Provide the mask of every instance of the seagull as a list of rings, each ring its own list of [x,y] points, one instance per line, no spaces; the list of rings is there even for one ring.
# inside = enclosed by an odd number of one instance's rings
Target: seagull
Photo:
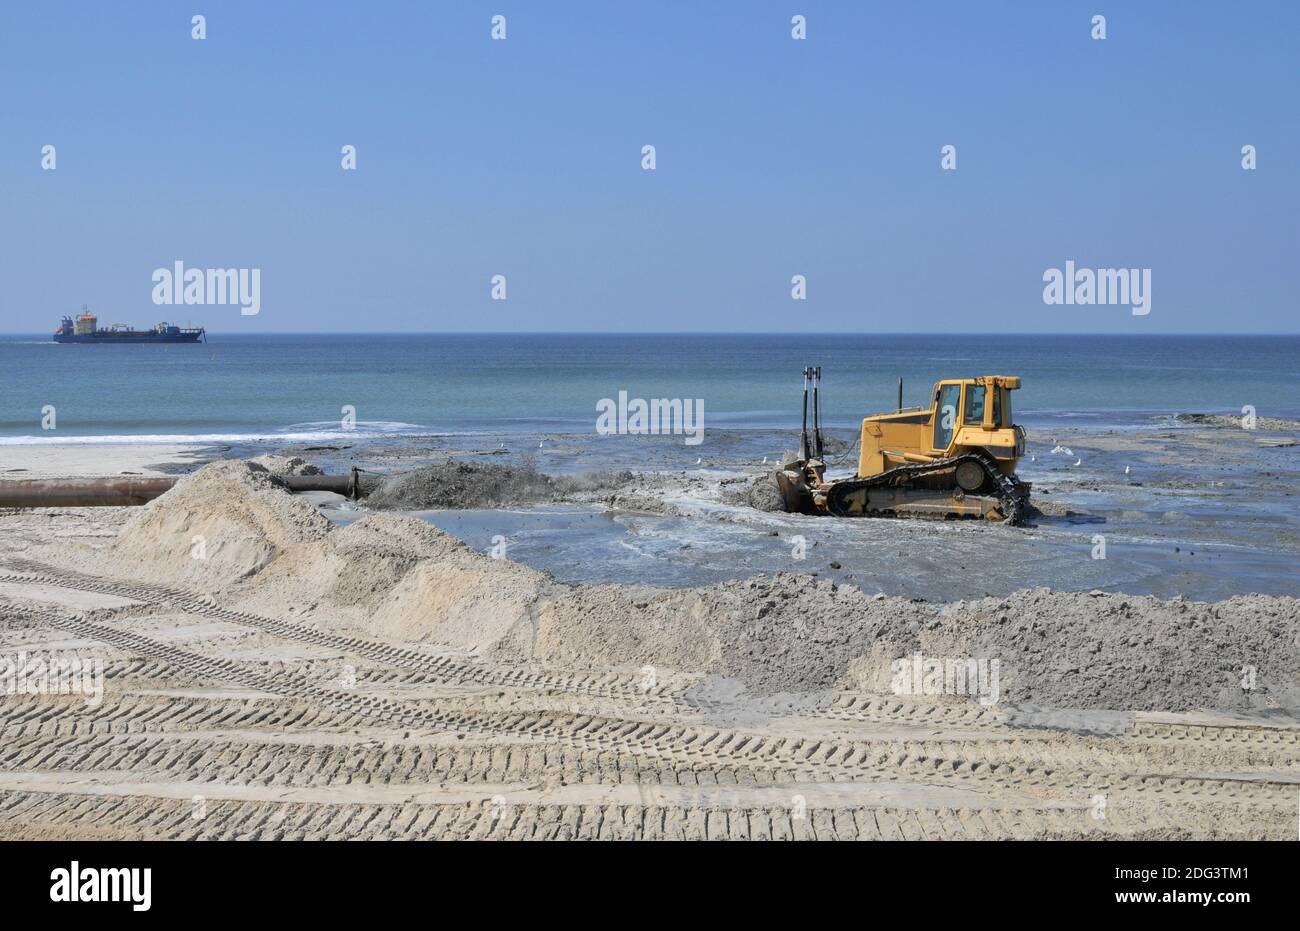
[[[543,446],[543,441],[539,441],[538,448],[542,448]]]
[[[1031,462],[1036,462],[1036,456],[1032,456],[1031,454]]]
[[[762,464],[767,464],[768,458],[769,457],[765,456],[762,461]]]
[[[1126,465],[1124,472],[1125,475],[1129,475],[1131,471],[1130,467]]]
[[[702,458],[697,458],[696,465],[700,465],[702,462]]]
[[[1077,466],[1081,465],[1081,458],[1077,459],[1076,458],[1076,462],[1072,465]]]

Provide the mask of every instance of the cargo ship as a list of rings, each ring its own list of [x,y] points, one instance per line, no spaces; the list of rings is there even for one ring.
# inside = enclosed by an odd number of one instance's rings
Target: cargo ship
[[[114,324],[105,329],[98,328],[98,316],[84,310],[74,319],[67,315],[63,316],[60,324],[53,334],[53,341],[60,343],[84,343],[107,344],[132,343],[195,343],[206,340],[204,327],[186,328],[167,322],[161,322],[149,330],[136,330],[124,324]]]

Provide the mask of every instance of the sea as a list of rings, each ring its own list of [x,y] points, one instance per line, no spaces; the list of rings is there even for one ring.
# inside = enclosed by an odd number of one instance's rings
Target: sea
[[[1153,417],[1186,412],[1237,414],[1248,404],[1261,416],[1300,417],[1300,336],[871,335],[811,332],[788,334],[283,334],[254,336],[214,333],[197,345],[61,345],[39,335],[0,335],[0,445],[46,442],[196,442],[235,445],[322,443],[365,436],[375,439],[436,435],[579,433],[594,431],[599,401],[626,391],[630,398],[701,399],[707,428],[796,430],[801,415],[802,368],[821,366],[823,408],[828,426],[850,428],[865,413],[895,408],[901,378],[905,404],[926,404],[932,384],[942,378],[992,374],[1019,375],[1024,385],[1016,397],[1016,420],[1033,429],[1075,424],[1110,428],[1149,425]],[[49,405],[55,410],[55,429],[41,429]],[[355,429],[343,419],[352,411]]]

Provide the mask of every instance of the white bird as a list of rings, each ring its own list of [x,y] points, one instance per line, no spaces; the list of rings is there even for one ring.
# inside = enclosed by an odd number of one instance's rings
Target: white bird
[[[1036,462],[1036,456],[1031,456],[1031,462]]]
[[[1126,465],[1124,472],[1125,475],[1129,475],[1131,471],[1130,467]]]
[[[702,458],[697,458],[696,465],[700,465],[702,462]]]
[[[1072,465],[1077,466],[1081,465],[1081,458],[1077,459],[1076,458],[1076,462]]]
[[[767,464],[768,458],[769,457],[765,456],[762,461],[762,464]]]
[[[539,441],[538,448],[542,448],[543,446],[543,442],[541,441]]]

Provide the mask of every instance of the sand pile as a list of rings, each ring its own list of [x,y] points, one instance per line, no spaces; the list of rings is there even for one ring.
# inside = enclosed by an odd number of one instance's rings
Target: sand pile
[[[310,612],[324,603],[333,608],[373,610],[410,570],[426,558],[437,555],[437,530],[419,520],[390,516],[371,516],[285,550],[272,563],[237,590],[242,608],[271,612],[288,608]]]
[[[975,653],[1001,658],[1004,700],[1062,707],[1181,711],[1205,708],[1242,711],[1279,708],[1300,712],[1300,599],[1251,595],[1211,604],[1118,594],[1053,592],[1038,589],[1021,591],[1003,599],[987,599],[948,606],[944,613],[976,631]]]
[[[1175,421],[1219,428],[1242,429],[1243,417],[1238,415],[1222,415],[1199,413],[1184,413],[1175,415]],[[1257,416],[1254,429],[1277,432],[1300,431],[1300,420],[1282,418]]]
[[[1300,599],[1251,595],[1212,605],[1114,594],[1022,591],[1010,596],[939,605],[874,594],[807,575],[785,574],[676,590],[614,585],[566,586],[533,569],[483,554],[419,519],[376,514],[337,530],[309,503],[278,488],[264,469],[252,463],[220,462],[187,477],[132,518],[92,571],[223,593],[226,602],[273,616],[301,615],[323,625],[350,627],[395,640],[424,641],[501,658],[559,667],[658,668],[724,678],[752,697],[819,694],[841,686],[891,694],[896,660],[919,653],[932,658],[998,662],[998,702],[1059,708],[1161,710],[1281,708],[1300,712]]]
[[[539,606],[536,659],[567,665],[591,664],[625,666],[661,665],[681,670],[723,675],[736,679],[754,694],[828,689],[844,678],[851,663],[885,634],[911,647],[915,642],[922,612],[905,599],[888,599],[885,605],[857,590],[812,577],[782,573],[774,576],[693,588],[667,590],[613,586],[578,586]]]
[[[414,518],[384,517],[383,521],[401,522],[413,537],[420,537],[432,552],[390,589],[372,611],[367,628],[388,637],[405,640],[427,640],[452,647],[524,659],[531,651],[533,606],[552,584],[547,575],[512,562],[479,554],[463,542]]]
[[[398,473],[384,478],[366,499],[366,506],[376,510],[412,510],[478,508],[518,506],[597,496],[634,484],[636,477],[628,471],[600,472],[574,476],[549,476],[530,465],[518,466],[490,463],[474,463],[449,460],[444,463]]]
[[[702,589],[661,589],[612,585],[557,586],[552,596],[537,606],[537,626],[532,658],[556,666],[609,666],[639,668],[649,665],[688,671],[708,671],[717,669],[721,659],[721,640]]]
[[[563,665],[665,666],[722,676],[740,683],[752,698],[846,687],[893,695],[898,660],[917,654],[940,661],[983,661],[998,672],[997,702],[1061,708],[1183,711],[1196,709],[1300,711],[1300,599],[1249,595],[1213,605],[1111,594],[1023,591],[1006,598],[936,605],[877,595],[809,576],[782,575],[674,591],[634,590],[610,586],[577,588],[539,606],[535,659]]]
[[[141,508],[124,527],[112,544],[94,560],[106,562],[112,574],[163,584],[214,591],[259,571],[289,547],[326,536],[331,524],[307,501],[288,494],[273,482],[268,471],[252,462],[224,461],[209,464],[193,474],[183,477],[170,491]]]
[[[545,502],[556,499],[560,494],[554,479],[532,468],[449,461],[445,463],[399,473],[385,478],[366,500],[367,506],[379,510],[408,510],[513,506]]]
[[[784,505],[775,477],[775,473],[766,472],[760,475],[740,480],[724,481],[721,499],[726,503],[750,507],[763,512],[784,512]]]
[[[274,614],[289,610],[312,618],[324,626],[357,628],[389,639],[428,642],[458,649],[493,652],[522,658],[531,648],[530,608],[550,581],[545,575],[519,565],[477,554],[463,542],[419,519],[393,515],[371,515],[318,539],[289,548],[237,591],[238,605],[245,610]]]
[[[246,461],[260,466],[267,471],[275,475],[322,475],[324,471],[300,457],[267,454]]]

